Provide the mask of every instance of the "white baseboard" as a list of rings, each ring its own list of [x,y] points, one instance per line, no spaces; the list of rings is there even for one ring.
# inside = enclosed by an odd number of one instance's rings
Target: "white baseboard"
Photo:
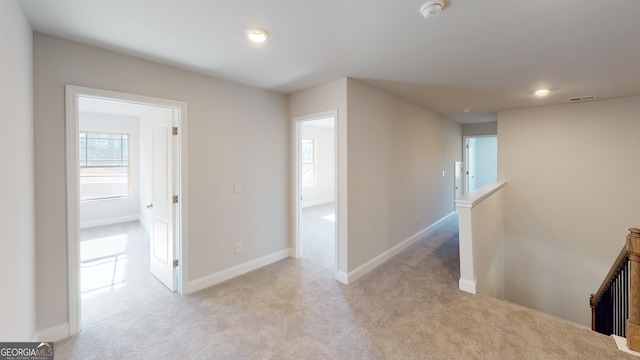
[[[352,283],[378,266],[382,264],[408,247],[424,236],[440,224],[457,213],[452,212],[403,241],[377,256],[350,272],[349,272],[345,281],[337,280],[346,284]]]
[[[82,221],[80,224],[80,228],[82,229],[94,227],[123,223],[125,222],[138,221],[140,219],[138,215],[131,215],[127,216],[102,219],[86,221]]]
[[[69,327],[68,323],[64,323],[38,332],[36,333],[37,341],[44,342],[53,342],[61,340],[69,337]]]
[[[336,279],[337,281],[346,285],[350,284],[349,283],[349,278],[348,274],[342,271],[338,270],[336,274]]]
[[[302,208],[304,208],[321,205],[335,202],[335,198],[333,197],[329,198],[328,198],[311,201],[302,203]]]
[[[460,278],[459,281],[459,289],[466,292],[473,294],[477,294],[477,282],[475,278],[473,281],[471,280]]]
[[[619,350],[635,356],[640,357],[640,352],[637,352],[629,349],[627,344],[627,340],[626,338],[615,335],[611,335],[611,336],[614,340]]]
[[[246,262],[201,278],[188,282],[186,291],[183,294],[189,294],[215,285],[267,265],[289,257],[291,250],[288,248],[247,262]]]

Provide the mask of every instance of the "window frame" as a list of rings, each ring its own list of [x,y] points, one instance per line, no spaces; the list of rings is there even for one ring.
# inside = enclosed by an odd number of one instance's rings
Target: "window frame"
[[[78,159],[79,189],[79,202],[86,202],[101,201],[110,200],[128,198],[132,196],[131,161],[131,133],[120,131],[98,130],[78,130]],[[80,140],[84,133],[86,142],[88,139],[87,134],[114,135],[121,135],[120,140],[122,144],[123,139],[122,136],[126,136],[126,140],[127,144],[126,149],[126,165],[122,165],[123,161],[123,155],[122,150],[120,156],[120,164],[118,165],[82,165],[81,152],[82,154]],[[124,195],[108,196],[84,199],[82,197],[82,172],[82,168],[110,168],[108,167],[126,168],[127,188],[127,193]],[[88,164],[88,147],[85,142],[85,148],[84,163]]]

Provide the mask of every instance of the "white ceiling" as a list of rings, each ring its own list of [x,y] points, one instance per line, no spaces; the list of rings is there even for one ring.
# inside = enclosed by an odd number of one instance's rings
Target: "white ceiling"
[[[640,0],[446,0],[446,8],[439,17],[426,22],[418,11],[425,0],[326,0],[320,1],[296,0],[18,0],[35,31],[167,64],[240,83],[284,93],[290,93],[349,76],[464,123],[493,121],[497,110],[563,103],[575,96],[596,95],[600,99],[640,94]],[[265,27],[271,35],[265,44],[252,44],[245,38],[245,30],[250,27]],[[545,98],[536,98],[532,92],[541,87],[550,88],[551,94]],[[472,108],[469,113],[462,112],[465,107]]]

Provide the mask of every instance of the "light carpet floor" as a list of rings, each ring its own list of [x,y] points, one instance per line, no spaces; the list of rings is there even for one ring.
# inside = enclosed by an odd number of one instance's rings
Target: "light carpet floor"
[[[480,295],[471,295],[457,290],[459,274],[457,220],[452,218],[397,256],[347,287],[335,281],[325,265],[306,258],[299,260],[286,259],[205,290],[186,296],[173,295],[115,315],[94,325],[84,327],[80,335],[55,343],[55,359],[62,359],[636,359],[617,350],[611,338],[509,303]]]
[[[100,249],[95,251],[97,257],[105,255],[104,242],[123,241],[124,252],[119,258],[117,266],[121,266],[125,269],[120,273],[116,273],[117,268],[112,258],[101,261],[99,266],[92,266],[92,261],[82,261],[81,266],[82,300],[81,307],[82,328],[94,325],[125,311],[129,309],[143,307],[148,303],[173,295],[166,287],[150,273],[149,256],[149,237],[138,221],[85,229],[81,230],[81,259],[90,258],[90,254],[85,254],[85,244],[95,242],[95,246]],[[103,290],[89,291],[87,290],[101,288]],[[116,286],[109,286],[112,282]]]

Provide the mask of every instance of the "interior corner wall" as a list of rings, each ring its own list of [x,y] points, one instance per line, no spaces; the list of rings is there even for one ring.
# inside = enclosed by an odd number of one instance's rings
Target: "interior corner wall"
[[[498,114],[499,180],[508,182],[505,188],[505,299],[586,326],[590,326],[589,295],[597,290],[624,245],[628,227],[640,227],[637,204],[640,194],[638,183],[640,176],[640,142],[637,137],[640,132],[640,96],[608,100],[503,111]]]
[[[288,99],[286,95],[245,86],[37,33],[34,37],[35,130],[36,216],[38,263],[36,282],[40,294],[37,303],[37,327],[40,331],[65,324],[68,319],[67,255],[65,160],[65,84],[74,85],[186,102],[188,110],[187,154],[188,172],[187,182],[188,192],[186,227],[188,235],[188,281],[206,280],[228,269],[275,254],[288,253],[288,163],[289,146]],[[243,253],[234,255],[234,243],[242,242]],[[242,193],[234,193],[234,182],[242,182]],[[256,161],[256,154],[260,154],[260,161]]]
[[[0,205],[0,253],[2,257],[0,264],[0,287],[2,291],[0,298],[0,340],[7,342],[18,342],[33,341],[36,335],[35,236],[35,216],[33,126],[33,80],[32,31],[16,0],[5,0],[0,2],[0,43],[2,47],[0,54],[0,98],[2,98],[2,132],[0,132],[0,145],[3,155],[0,194],[2,201]],[[45,299],[47,294],[38,294]]]
[[[454,211],[454,163],[461,160],[462,137],[460,125],[423,108],[349,78],[347,89],[348,113],[348,160],[349,272],[378,256]]]

